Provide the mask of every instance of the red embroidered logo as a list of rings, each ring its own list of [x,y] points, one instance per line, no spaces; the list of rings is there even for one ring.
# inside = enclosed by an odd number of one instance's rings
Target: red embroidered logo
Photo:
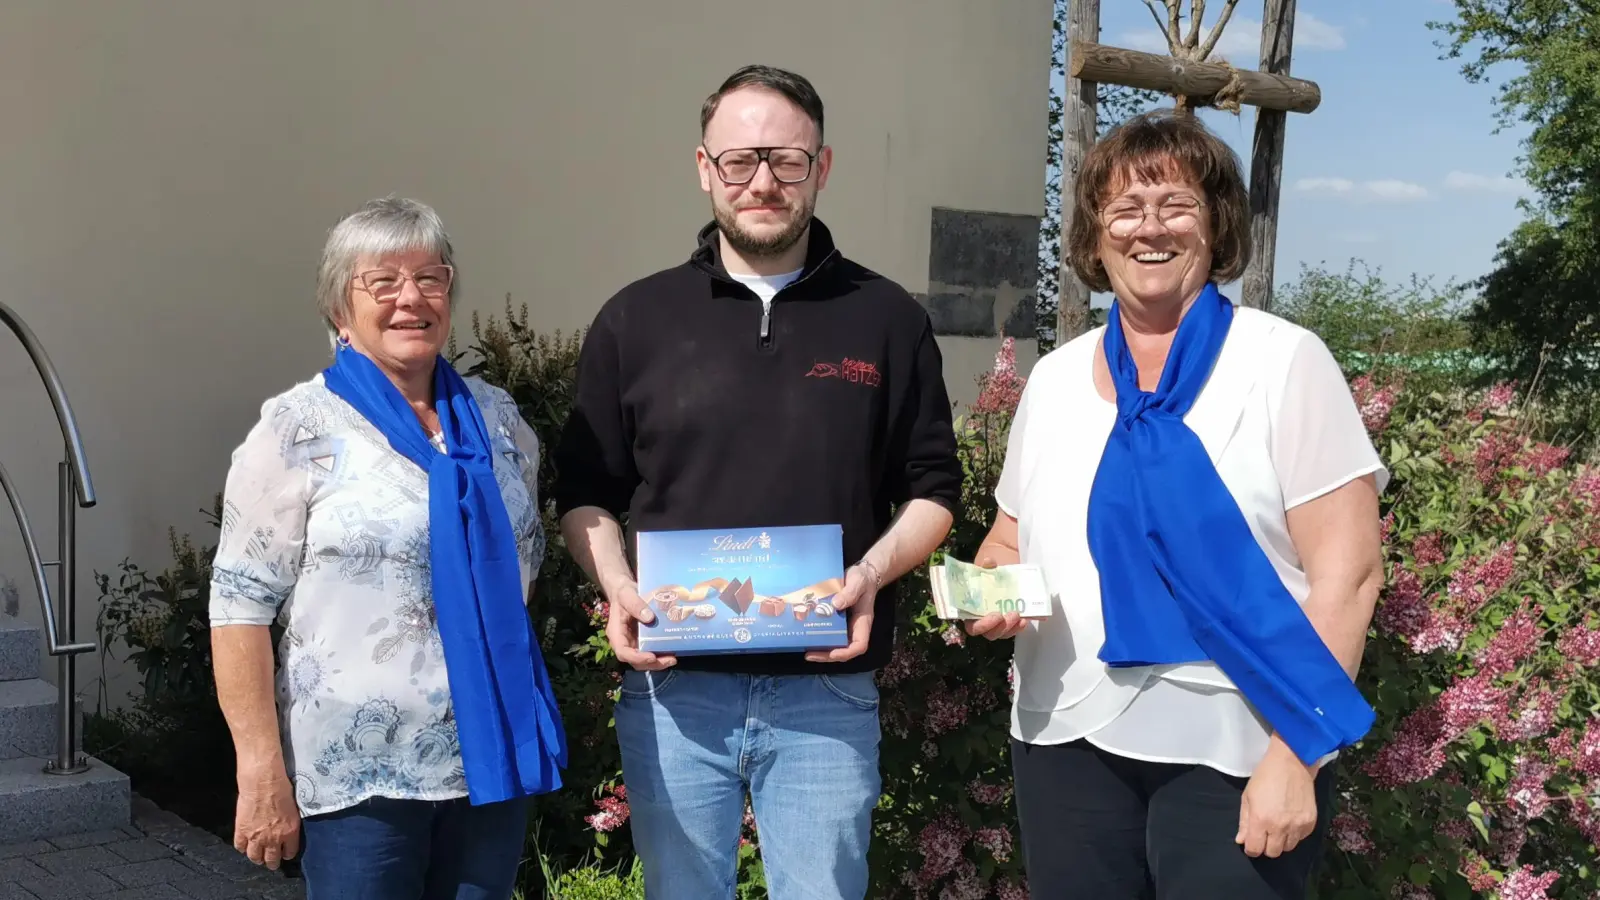
[[[840,363],[817,362],[805,377],[828,378],[836,378],[853,383],[876,387],[882,379],[874,363],[846,358]]]

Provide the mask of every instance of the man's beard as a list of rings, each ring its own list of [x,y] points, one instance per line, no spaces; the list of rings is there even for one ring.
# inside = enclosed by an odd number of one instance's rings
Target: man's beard
[[[730,245],[743,256],[755,258],[769,258],[781,255],[793,247],[805,233],[813,217],[814,203],[802,201],[802,207],[795,212],[787,226],[769,236],[760,236],[752,234],[739,225],[736,210],[724,209],[713,202],[713,213],[721,232]]]

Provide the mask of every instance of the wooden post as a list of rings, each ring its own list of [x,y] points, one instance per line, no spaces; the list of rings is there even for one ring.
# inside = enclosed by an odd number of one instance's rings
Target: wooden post
[[[1270,309],[1275,275],[1275,255],[1287,119],[1286,111],[1258,107],[1252,157],[1250,192],[1252,257],[1244,275],[1241,303],[1246,306],[1264,310]],[[1296,0],[1265,0],[1262,33],[1260,71],[1286,77],[1290,71]]]
[[[1071,268],[1068,255],[1068,235],[1076,182],[1083,160],[1097,136],[1097,83],[1074,77],[1071,71],[1073,60],[1069,59],[1064,66],[1065,72],[1061,165],[1061,192],[1060,265],[1058,275],[1058,304],[1056,345],[1060,346],[1089,330],[1090,319],[1090,291]],[[1076,44],[1079,39],[1098,41],[1100,29],[1100,0],[1070,0],[1067,39],[1064,51],[1070,58],[1076,54]]]

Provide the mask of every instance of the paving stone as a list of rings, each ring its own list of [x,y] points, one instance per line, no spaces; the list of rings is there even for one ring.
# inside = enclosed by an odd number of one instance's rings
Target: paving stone
[[[126,861],[101,846],[90,846],[69,850],[62,850],[32,856],[32,860],[45,868],[53,875],[66,875],[91,870],[102,869],[122,864]]]
[[[149,861],[112,866],[104,869],[104,873],[124,887],[133,888],[166,883],[189,877],[190,870],[173,859],[158,859]]]
[[[100,873],[89,871],[83,871],[72,874],[55,876],[44,879],[24,881],[19,883],[21,887],[35,895],[40,900],[79,900],[86,895],[95,894],[105,894],[120,889],[118,884]]]
[[[127,889],[96,897],[95,900],[189,900],[178,889],[169,884],[156,885]]]
[[[0,883],[12,883],[26,880],[48,878],[51,874],[27,858],[18,858],[0,860]]]
[[[153,839],[142,837],[134,840],[123,840],[117,843],[107,844],[106,848],[128,862],[141,862],[172,857],[177,855],[171,848]]]
[[[220,876],[195,876],[174,882],[174,886],[189,900],[244,900],[252,896],[253,884],[236,882]]]
[[[68,850],[126,840],[126,836],[118,829],[108,829],[79,834],[53,837],[48,840],[58,850]]]
[[[261,900],[305,900],[306,895],[303,881],[293,880],[286,880],[260,891],[255,895]]]
[[[18,885],[13,883],[0,883],[0,900],[39,900],[38,896],[25,890]]]
[[[38,840],[0,846],[0,860],[24,856],[30,856],[51,851],[55,849],[48,841]]]

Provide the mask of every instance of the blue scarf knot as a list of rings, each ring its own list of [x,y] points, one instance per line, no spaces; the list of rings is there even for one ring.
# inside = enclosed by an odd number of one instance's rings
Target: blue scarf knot
[[[478,805],[553,791],[561,786],[560,770],[567,765],[567,738],[526,607],[515,535],[493,468],[494,450],[488,427],[464,379],[440,356],[434,375],[435,403],[448,452],[441,452],[430,442],[411,406],[372,360],[350,347],[342,347],[323,376],[328,389],[351,405],[386,438],[395,451],[428,472],[431,586],[470,802]]]
[[[1360,740],[1373,725],[1375,714],[1314,628],[1263,552],[1198,436],[1184,422],[1213,371],[1233,320],[1234,306],[1210,283],[1182,318],[1155,392],[1143,391],[1122,329],[1119,303],[1111,306],[1102,344],[1116,389],[1118,414],[1092,485],[1088,511],[1088,540],[1099,575],[1106,638],[1098,657],[1112,668],[1214,662],[1306,765]]]

